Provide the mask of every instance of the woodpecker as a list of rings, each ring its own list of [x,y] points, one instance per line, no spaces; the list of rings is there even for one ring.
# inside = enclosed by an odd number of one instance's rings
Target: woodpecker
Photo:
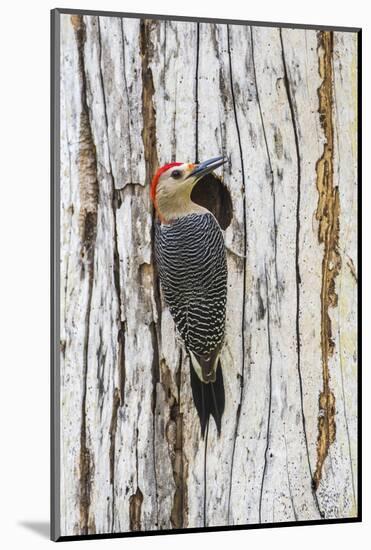
[[[179,334],[189,355],[191,365],[190,374],[193,399],[200,419],[202,439],[208,425],[210,414],[214,418],[219,437],[221,432],[221,421],[225,404],[225,396],[220,354],[224,339],[227,290],[227,268],[225,246],[222,232],[218,222],[210,211],[191,200],[192,188],[205,176],[228,161],[220,155],[199,164],[173,162],[158,169],[151,182],[150,195],[156,211],[155,234],[155,255],[162,292]]]

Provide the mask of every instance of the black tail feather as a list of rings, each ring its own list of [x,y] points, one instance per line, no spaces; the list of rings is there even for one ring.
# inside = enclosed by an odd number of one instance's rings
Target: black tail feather
[[[204,437],[206,428],[210,415],[212,415],[216,424],[218,435],[220,437],[221,429],[221,421],[225,406],[225,397],[222,370],[220,362],[219,360],[216,371],[216,379],[214,383],[203,383],[196,373],[192,365],[190,370],[192,391],[194,402],[200,419],[202,439]]]

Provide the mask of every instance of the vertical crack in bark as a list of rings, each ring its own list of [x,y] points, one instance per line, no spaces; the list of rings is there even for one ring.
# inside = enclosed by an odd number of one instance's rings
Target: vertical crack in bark
[[[181,383],[181,373],[183,358],[183,352],[180,348],[178,368],[176,374],[177,394],[176,398],[171,392],[170,385],[165,382],[164,389],[170,401],[170,416],[166,431],[166,436],[170,451],[170,455],[175,486],[175,490],[170,519],[173,527],[178,529],[186,527],[186,513],[188,464],[184,457],[183,444],[183,414],[181,411],[180,393]]]
[[[114,512],[115,510],[115,447],[116,443],[117,421],[118,411],[120,404],[120,390],[117,388],[115,388],[112,407],[112,413],[109,431],[110,443],[109,453],[110,475],[110,483],[112,487],[112,508],[111,527],[111,531],[114,532],[115,518]]]
[[[153,98],[155,92],[154,87],[152,71],[150,65],[153,55],[154,46],[151,41],[151,31],[153,26],[157,24],[155,21],[142,19],[140,23],[140,49],[142,64],[142,111],[143,121],[142,138],[143,142],[146,171],[146,182],[149,186],[152,177],[158,166],[158,160],[156,144],[156,113]]]
[[[187,492],[188,462],[184,454],[183,443],[183,414],[181,411],[181,372],[183,360],[183,352],[180,348],[178,367],[176,373],[176,386],[177,390],[175,395],[173,390],[172,375],[165,361],[162,359],[161,372],[161,383],[167,404],[169,408],[169,418],[165,430],[165,434],[168,447],[175,487],[173,502],[170,517],[172,527],[177,528],[184,528],[187,524]]]
[[[321,306],[321,344],[323,387],[319,397],[318,437],[317,442],[317,463],[314,475],[314,487],[318,488],[321,478],[324,461],[328,455],[330,445],[334,442],[336,434],[335,413],[335,397],[330,388],[330,381],[329,360],[334,352],[334,342],[332,338],[332,325],[328,308],[337,306],[338,298],[335,289],[335,280],[341,269],[341,258],[339,250],[339,224],[340,204],[338,187],[334,185],[334,167],[333,163],[334,133],[332,113],[333,109],[333,33],[328,31],[319,31],[318,39],[319,74],[323,80],[318,90],[320,120],[325,136],[325,140],[322,157],[316,163],[318,199],[316,218],[319,222],[318,235],[319,243],[324,245],[324,254],[322,264]]]
[[[112,530],[114,529],[115,517],[115,442],[117,427],[118,411],[118,407],[123,405],[124,401],[125,383],[126,379],[125,362],[125,336],[126,324],[123,318],[123,311],[121,295],[120,274],[120,259],[118,247],[117,220],[118,198],[112,166],[109,142],[109,128],[106,97],[103,73],[102,46],[100,20],[97,16],[97,32],[99,48],[99,72],[103,103],[108,152],[109,171],[111,180],[111,206],[113,221],[113,282],[116,295],[118,311],[117,326],[118,353],[117,354],[117,369],[119,388],[114,388],[112,407],[111,425],[109,430],[110,440],[109,456],[110,470],[110,481],[112,488]]]
[[[72,217],[74,214],[74,206],[72,196],[72,187],[73,186],[69,185],[69,192],[67,213],[70,218],[68,225],[69,225],[67,251],[65,272],[64,281],[64,326],[67,327],[68,309],[68,288],[69,276],[70,258],[73,253],[71,249],[72,226]],[[69,136],[68,125],[66,125],[65,129],[67,146],[69,174],[68,178],[71,183],[72,180],[72,165],[70,145],[71,141]],[[64,107],[66,113],[67,111],[67,99],[65,99],[65,105]]]
[[[87,381],[88,365],[88,356],[91,304],[93,291],[95,246],[97,227],[97,217],[99,190],[98,184],[96,150],[93,140],[86,95],[86,83],[84,53],[84,48],[86,32],[83,16],[71,16],[71,23],[74,30],[78,54],[78,65],[81,93],[81,102],[79,148],[79,186],[80,200],[79,227],[81,246],[81,277],[88,276],[88,294],[85,321],[85,331],[83,349],[83,383],[81,409],[80,449],[80,492],[79,496],[80,502],[80,533],[86,536],[89,532],[94,532],[94,520],[89,518],[89,513],[91,498],[91,484],[94,466],[93,459],[88,444],[88,438],[86,420]]]
[[[83,379],[82,402],[81,406],[82,410],[80,437],[80,531],[81,535],[88,535],[91,527],[89,520],[89,513],[91,498],[91,484],[93,476],[93,469],[94,467],[93,460],[88,443],[86,416],[87,384],[88,362],[89,333],[90,317],[93,288],[94,275],[92,266],[89,271],[88,301],[85,322],[85,332],[83,356]]]
[[[144,151],[146,178],[146,185],[149,187],[151,179],[158,167],[158,159],[156,143],[156,114],[153,97],[155,92],[154,87],[152,71],[150,65],[153,55],[154,46],[151,40],[151,31],[159,22],[146,19],[142,19],[140,23],[140,47],[142,78],[142,115],[143,121],[142,138]],[[156,428],[155,413],[157,398],[157,385],[160,380],[160,373],[159,362],[161,343],[161,299],[158,273],[155,258],[154,247],[155,225],[156,222],[154,209],[152,207],[151,248],[151,262],[153,286],[153,293],[155,308],[153,312],[153,322],[151,326],[151,332],[153,352],[152,377],[152,427],[153,437],[152,441],[156,502],[156,515],[158,524],[157,472],[156,467]]]
[[[172,152],[171,153],[171,162],[176,162],[177,140],[176,118],[177,112],[177,88],[175,88],[174,97],[174,107],[172,125],[171,147]]]
[[[236,443],[238,433],[244,387],[245,361],[245,312],[246,290],[246,275],[247,253],[247,231],[246,208],[246,188],[244,164],[240,131],[238,120],[236,101],[234,91],[231,50],[230,31],[229,25],[227,25],[227,35],[228,51],[229,67],[230,85],[235,123],[238,140],[239,151],[242,175],[242,185],[243,191],[242,195],[243,211],[243,232],[244,236],[243,247],[243,278],[242,301],[241,332],[242,359],[240,381],[240,398],[236,413],[236,424],[233,442],[231,460],[230,477],[228,501],[228,510],[227,515],[229,524],[230,522],[230,507],[233,476],[234,459],[235,455]]]
[[[309,450],[304,409],[303,384],[301,370],[301,345],[300,322],[300,286],[301,282],[300,271],[300,222],[301,200],[301,162],[298,132],[295,116],[293,97],[291,92],[289,78],[288,74],[281,28],[280,27],[279,32],[281,47],[282,61],[284,73],[284,82],[290,113],[294,136],[297,164],[297,193],[296,216],[296,231],[295,254],[296,288],[296,336],[297,358],[297,365],[299,385],[302,423],[303,427],[303,432],[306,450],[308,467],[310,475],[312,488],[312,493],[315,505],[321,517],[323,516],[319,506],[317,495],[313,483],[313,477],[309,454]]]
[[[141,522],[141,509],[143,501],[143,495],[139,487],[138,450],[138,428],[136,431],[136,481],[137,487],[136,492],[129,497],[129,527],[131,531],[141,531],[142,527]]]
[[[158,167],[158,159],[156,143],[156,114],[153,97],[154,95],[154,87],[152,71],[150,65],[153,54],[153,45],[150,38],[152,25],[157,23],[150,20],[142,19],[140,25],[140,41],[142,64],[142,110],[143,122],[142,137],[144,149],[144,153],[146,174],[146,183],[148,187],[152,178]],[[156,306],[155,319],[158,344],[160,341],[160,336],[159,327],[161,324],[161,300],[158,274],[155,262],[154,245],[155,213],[153,208],[152,213],[152,254],[151,263],[153,270],[153,279],[154,297]]]
[[[290,478],[288,464],[288,457],[287,440],[286,436],[285,423],[283,423],[284,435],[285,448],[286,464],[286,469],[288,486],[291,504],[294,516],[295,521],[298,521],[298,517],[296,509],[292,492],[292,490]]]
[[[154,321],[150,325],[151,341],[153,353],[152,362],[152,394],[151,399],[152,421],[152,431],[153,435],[152,440],[152,448],[154,463],[154,477],[156,492],[156,526],[158,526],[157,486],[156,451],[155,441],[156,439],[156,413],[157,391],[157,385],[160,380],[160,369],[159,346],[157,327]]]
[[[267,340],[268,344],[269,364],[269,388],[268,411],[267,421],[266,442],[266,446],[264,456],[264,464],[261,483],[260,489],[259,506],[259,523],[263,522],[262,521],[261,510],[262,512],[262,501],[264,486],[265,479],[268,463],[268,454],[270,442],[271,413],[272,395],[272,365],[273,361],[272,354],[271,335],[270,328],[270,306],[269,295],[268,278],[266,268],[265,269],[266,300],[267,324]]]
[[[164,88],[166,87],[166,78],[167,62],[168,64],[167,57],[167,21],[165,20],[163,21],[164,33],[164,40],[163,45],[164,43],[163,52],[163,76],[162,80]]]
[[[195,110],[196,108],[195,115],[195,163],[197,164],[199,161],[198,155],[199,139],[199,98],[198,94],[199,90],[199,64],[200,42],[200,23],[197,23],[196,30],[196,61],[195,84]]]
[[[120,328],[118,334],[118,368],[119,388],[120,406],[123,406],[125,401],[125,395],[126,373],[126,357],[125,353],[126,337],[126,322],[121,320],[119,324]]]
[[[274,268],[275,272],[276,282],[277,289],[279,289],[279,284],[277,264],[277,230],[276,207],[276,203],[275,184],[274,175],[268,143],[267,138],[263,114],[262,111],[257,81],[254,51],[253,26],[250,26],[251,44],[251,53],[255,87],[258,107],[262,128],[265,146],[271,178],[272,207],[273,215],[273,226],[274,233],[273,237],[274,255]]]
[[[127,98],[128,120],[127,124],[128,138],[128,145],[130,157],[129,161],[130,163],[130,182],[133,182],[132,159],[133,158],[132,151],[131,128],[131,119],[129,94],[127,80],[126,70],[125,49],[124,23],[124,21],[122,18],[120,27],[121,31],[122,50],[123,60],[123,76],[124,80],[125,92]]]

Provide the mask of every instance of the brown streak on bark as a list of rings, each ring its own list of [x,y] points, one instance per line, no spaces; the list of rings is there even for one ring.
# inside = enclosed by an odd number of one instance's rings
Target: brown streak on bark
[[[170,411],[170,416],[166,426],[166,438],[168,445],[175,487],[174,499],[170,517],[171,523],[174,528],[182,528],[186,527],[188,514],[187,504],[187,492],[188,462],[184,454],[183,443],[183,415],[180,410],[180,390],[182,359],[183,355],[181,350],[177,375],[177,395],[172,391],[171,374],[165,362],[162,360],[161,369],[162,376],[161,381]]]
[[[149,65],[153,54],[153,46],[150,39],[151,28],[157,23],[150,20],[141,20],[140,29],[140,43],[142,63],[142,103],[143,121],[142,138],[143,142],[146,171],[146,183],[148,187],[151,179],[158,167],[158,160],[156,144],[156,115],[153,98],[154,92],[153,75]],[[156,305],[156,321],[157,342],[160,343],[158,325],[161,318],[161,302],[158,278],[155,263],[156,262],[152,261],[153,270],[153,279],[154,297]],[[153,248],[154,242],[154,223],[152,229],[152,260],[154,259],[154,252]],[[153,221],[154,219],[154,210],[153,212]]]
[[[140,25],[140,49],[142,61],[142,100],[143,122],[142,138],[143,140],[146,171],[147,185],[149,185],[151,179],[158,167],[158,159],[156,145],[156,113],[153,100],[154,91],[154,87],[152,71],[149,65],[153,55],[153,46],[150,37],[151,29],[157,23],[151,20],[146,20],[142,19]]]
[[[329,308],[337,306],[338,298],[335,289],[335,280],[341,269],[341,258],[339,250],[339,221],[340,207],[338,186],[334,186],[333,176],[334,172],[333,160],[334,142],[334,135],[332,114],[333,108],[333,67],[332,63],[333,49],[333,32],[321,31],[318,36],[319,74],[323,80],[318,90],[320,119],[326,140],[324,144],[323,154],[316,164],[317,186],[319,196],[316,214],[316,218],[319,223],[318,235],[319,243],[324,244],[324,254],[322,264],[321,308],[321,340],[323,387],[319,397],[319,406],[317,450],[317,463],[313,481],[316,490],[321,480],[323,464],[328,454],[330,445],[334,442],[336,434],[335,413],[335,397],[330,388],[329,360],[334,351],[334,342],[332,338],[332,329]]]
[[[158,159],[156,143],[156,113],[154,105],[154,89],[153,76],[150,64],[153,57],[153,45],[151,41],[151,31],[156,28],[158,22],[146,19],[142,19],[140,25],[140,47],[142,75],[142,114],[143,122],[142,137],[144,149],[145,166],[146,174],[146,184],[148,188],[151,180],[158,167]],[[154,303],[153,320],[150,327],[153,353],[152,370],[152,396],[153,438],[154,473],[156,489],[156,508],[157,506],[157,477],[155,456],[156,434],[155,412],[157,399],[157,387],[160,377],[159,361],[161,345],[161,316],[162,308],[158,273],[156,264],[154,260],[155,255],[154,250],[155,213],[153,208],[152,213],[151,244],[151,263],[150,268],[151,272]]]
[[[138,486],[135,494],[131,495],[129,499],[129,511],[130,531],[141,531],[141,510],[143,499],[143,494]]]
[[[176,489],[174,495],[173,504],[170,517],[173,528],[184,528],[185,515],[184,511],[185,507],[187,484],[186,486],[185,479],[187,476],[187,463],[184,459],[183,450],[183,415],[179,410],[179,406],[176,401],[170,411],[170,419],[166,428],[166,435],[169,446],[173,475]]]
[[[94,466],[92,456],[88,444],[88,437],[86,425],[86,404],[88,357],[89,329],[91,304],[94,275],[94,259],[97,224],[97,216],[99,192],[97,170],[96,149],[93,140],[86,97],[86,84],[84,54],[84,46],[86,34],[84,21],[82,16],[71,16],[71,23],[74,29],[78,54],[78,63],[81,93],[81,106],[79,144],[79,187],[80,199],[79,228],[81,244],[80,254],[82,262],[81,276],[84,277],[87,269],[88,279],[88,299],[85,323],[84,356],[83,363],[83,386],[81,412],[80,449],[80,531],[83,536],[91,532],[95,532],[94,519],[90,517],[90,497]]]
[[[81,92],[80,136],[79,145],[79,189],[80,199],[79,228],[81,243],[81,255],[82,259],[87,259],[88,262],[92,260],[92,249],[95,243],[97,220],[98,198],[99,190],[98,185],[97,170],[96,149],[93,140],[86,97],[86,83],[84,57],[84,46],[86,35],[85,25],[82,16],[71,16],[71,22],[74,29],[76,39],[78,54],[78,62]]]
[[[113,486],[114,482],[114,469],[115,447],[115,442],[117,427],[117,423],[118,409],[120,405],[121,400],[120,399],[120,390],[115,387],[112,408],[112,413],[109,431],[110,441],[109,459],[110,461],[110,482]]]

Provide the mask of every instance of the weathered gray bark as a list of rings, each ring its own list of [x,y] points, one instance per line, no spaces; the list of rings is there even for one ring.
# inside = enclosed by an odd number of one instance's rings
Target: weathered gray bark
[[[61,535],[242,524],[356,516],[357,512],[357,341],[356,337],[357,263],[357,147],[356,94],[357,38],[355,34],[211,24],[62,15],[61,22]],[[175,333],[173,322],[159,291],[152,246],[153,215],[148,186],[156,167],[172,160],[193,161],[221,154],[231,154],[231,163],[222,176],[233,200],[233,219],[225,232],[229,278],[226,341],[222,356],[227,400],[220,440],[211,421],[206,448],[190,391],[189,361]]]

